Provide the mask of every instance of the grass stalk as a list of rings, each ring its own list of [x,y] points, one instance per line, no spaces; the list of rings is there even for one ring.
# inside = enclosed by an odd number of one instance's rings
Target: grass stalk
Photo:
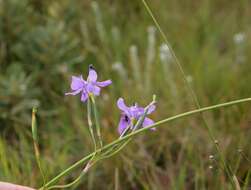
[[[36,161],[41,175],[43,179],[43,187],[46,183],[46,179],[45,174],[42,168],[40,157],[39,147],[37,131],[37,123],[36,116],[37,110],[38,109],[34,108],[32,110],[32,123],[31,125],[32,129],[32,133],[33,143],[35,155]]]
[[[248,190],[249,188],[248,187],[250,179],[251,173],[251,169],[249,169],[247,175],[246,174],[244,185],[243,190]]]
[[[177,65],[178,69],[182,75],[184,81],[197,108],[199,109],[202,107],[201,106],[198,99],[196,94],[188,80],[186,76],[187,76],[175,53],[174,52],[167,38],[160,25],[153,14],[153,13],[146,1],[147,0],[141,0],[148,13],[149,14],[160,33],[164,41],[169,48],[172,55],[174,59],[175,64]],[[215,143],[216,141],[215,134],[214,136],[213,132],[207,123],[205,118],[202,112],[201,111],[201,116],[203,124],[203,125],[206,129],[208,132],[210,138],[216,149],[218,153],[220,158],[220,162],[225,170],[229,178],[233,188],[234,186],[235,188],[235,183],[233,180],[233,173],[230,167],[227,166],[218,144],[219,143]]]

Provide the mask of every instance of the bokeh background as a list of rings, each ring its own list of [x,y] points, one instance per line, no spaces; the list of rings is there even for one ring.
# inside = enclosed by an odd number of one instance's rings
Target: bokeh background
[[[151,101],[153,93],[157,95],[158,107],[152,117],[155,121],[196,108],[168,47],[164,43],[141,1],[106,0],[101,1],[79,0],[0,0],[0,7],[0,180],[38,187],[42,185],[42,179],[35,161],[31,131],[31,110],[33,106],[38,107],[38,130],[42,164],[49,180],[68,166],[93,150],[87,127],[86,106],[76,97],[65,97],[64,93],[69,91],[71,75],[87,75],[88,65],[93,64],[102,80],[109,78],[113,80],[113,85],[105,89],[97,100],[101,118],[103,140],[107,143],[118,137],[117,128],[120,114],[116,104],[117,97],[124,97],[128,105],[136,102],[145,105]],[[251,42],[251,2],[247,0],[180,0],[156,0],[148,2],[166,35],[187,75],[187,79],[195,91],[202,106],[210,105],[250,96],[251,70],[250,58]],[[75,189],[114,189],[118,190],[135,189],[230,189],[230,183],[219,164],[219,158],[199,116],[192,116],[181,120],[166,124],[155,132],[148,132],[136,137],[121,153],[110,159],[103,161],[93,168]],[[250,140],[251,136],[251,114],[250,103],[244,104],[205,113],[206,120],[214,132],[226,161],[236,175],[242,188],[249,177],[251,162]],[[60,184],[71,182],[82,169],[78,168],[70,175],[61,179]],[[215,159],[208,159],[212,154]]]

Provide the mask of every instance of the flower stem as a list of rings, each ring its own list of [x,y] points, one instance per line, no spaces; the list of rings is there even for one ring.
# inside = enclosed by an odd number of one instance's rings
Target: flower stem
[[[108,149],[107,153],[111,153],[103,156],[98,160],[100,160],[105,159],[113,156],[122,150],[132,139],[131,137],[130,139],[126,139],[126,140],[121,146],[116,149],[115,150],[111,149],[113,151],[108,152],[110,151]]]
[[[124,135],[125,137],[125,135],[129,130],[129,129],[133,127],[131,123],[130,125],[127,126],[122,133],[119,138],[122,138]]]
[[[87,101],[87,115],[88,125],[90,133],[94,146],[94,149],[96,153],[97,148],[95,136],[93,130],[93,125],[91,117],[91,103],[89,99]]]
[[[100,128],[99,117],[96,104],[94,96],[91,96],[91,100],[93,105],[94,113],[95,122],[97,134],[99,140],[100,146],[101,147],[103,146],[101,134]]]
[[[47,187],[48,190],[58,188],[56,189],[63,188],[68,188],[77,183],[85,174],[88,170],[87,167],[89,168],[90,163],[94,158],[96,154],[97,150],[97,147],[94,133],[93,128],[93,126],[91,114],[91,103],[89,99],[87,101],[87,119],[89,130],[94,146],[94,153],[84,169],[83,169],[78,177],[73,181],[69,183],[64,185],[60,185],[50,186],[43,184],[45,185],[38,190],[42,190]]]
[[[95,157],[96,153],[95,155],[94,153],[92,157],[86,165],[85,167],[81,172],[79,176],[73,181],[67,184],[63,185],[56,185],[48,187],[47,190],[52,189],[59,189],[68,188],[72,186],[77,184],[81,179],[89,170],[91,167],[92,166],[93,166],[95,162],[92,162]]]
[[[113,147],[113,146],[139,134],[145,132],[150,129],[154,127],[157,128],[161,126],[163,124],[179,119],[192,115],[221,108],[242,103],[251,101],[251,98],[243,98],[245,99],[240,99],[233,101],[228,102],[202,108],[193,110],[179,114],[159,121],[147,127],[139,129],[121,138],[117,139],[110,143],[100,148],[95,152],[91,153],[72,165],[68,168],[66,169],[47,183],[42,187],[49,187],[57,182],[59,179],[68,174],[74,169],[81,165],[94,156],[97,152],[101,152],[109,149]]]
[[[75,184],[84,176],[85,172],[82,171],[80,175],[79,174],[78,178],[75,179],[75,180],[68,184],[64,185],[59,185],[51,186],[47,188],[48,190],[53,189],[57,189],[68,188]]]

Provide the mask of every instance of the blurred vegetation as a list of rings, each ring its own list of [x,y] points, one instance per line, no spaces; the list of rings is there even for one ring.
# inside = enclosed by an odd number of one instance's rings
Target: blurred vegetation
[[[32,106],[38,107],[39,120],[38,132],[43,165],[48,180],[92,150],[86,119],[86,108],[77,97],[64,97],[64,92],[69,91],[70,76],[82,74],[86,76],[88,65],[93,64],[102,79],[112,78],[114,84],[105,90],[98,100],[102,118],[102,132],[105,142],[109,142],[116,138],[119,113],[115,103],[118,97],[123,96],[128,103],[138,102],[146,105],[151,99],[153,93],[158,96],[158,108],[152,119],[157,120],[195,108],[194,104],[173,60],[140,0],[131,2],[109,0],[105,1],[75,0],[70,1],[64,0],[0,0],[0,177],[0,181],[9,181],[37,187],[43,183],[37,167],[33,151],[30,122]],[[191,0],[185,1],[165,0],[156,0],[148,1],[187,74],[188,79],[195,90],[200,102],[204,106],[250,96],[251,68],[250,60],[251,42],[251,27],[250,23],[251,13],[251,3],[247,0],[234,1],[218,0]],[[138,137],[119,155],[96,166],[81,182],[75,189],[150,189],[228,189],[230,184],[218,164],[218,157],[206,132],[202,127],[201,117],[197,116],[171,123],[154,133],[149,133]],[[251,158],[250,145],[251,132],[250,128],[251,112],[249,104],[206,113],[206,119],[210,127],[214,130],[227,163],[234,171],[242,188],[251,164],[247,158]],[[72,181],[78,174],[80,170],[59,181],[63,184]],[[214,155],[214,161],[210,160],[208,155]]]

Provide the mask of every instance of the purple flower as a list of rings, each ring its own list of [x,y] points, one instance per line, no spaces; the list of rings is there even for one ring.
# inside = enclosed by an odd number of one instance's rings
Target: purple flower
[[[84,102],[87,100],[90,95],[99,96],[100,92],[102,87],[105,87],[111,84],[113,82],[110,80],[108,80],[100,82],[97,81],[97,77],[98,77],[96,72],[91,65],[89,68],[89,74],[86,81],[83,79],[82,75],[78,76],[72,76],[71,87],[72,92],[65,93],[65,95],[76,95],[80,93],[81,93],[81,101]]]
[[[119,98],[117,102],[117,105],[118,107],[122,112],[119,124],[118,131],[121,135],[125,129],[129,126],[133,127],[135,125],[135,121],[136,121],[141,118],[140,117],[144,115],[145,109],[146,108],[140,107],[135,103],[135,105],[129,107],[125,105],[124,100],[123,98]],[[151,125],[155,122],[154,121],[147,117],[143,120],[142,127],[146,127]],[[152,113],[155,109],[157,107],[153,104],[148,104],[150,105],[146,107],[148,108],[147,115]],[[153,130],[156,128],[152,128]]]

